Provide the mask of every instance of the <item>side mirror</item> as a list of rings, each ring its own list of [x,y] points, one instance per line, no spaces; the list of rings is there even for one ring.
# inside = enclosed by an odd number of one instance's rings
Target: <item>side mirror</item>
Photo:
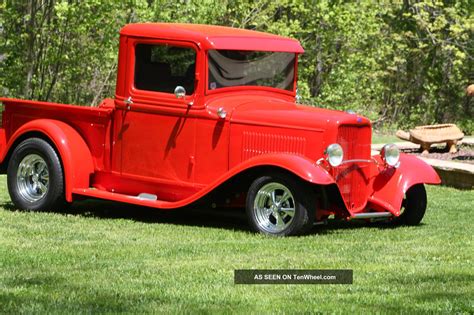
[[[184,87],[179,85],[177,86],[176,87],[174,91],[174,95],[175,93],[176,98],[180,99],[184,99],[186,95],[186,91]]]
[[[300,104],[301,102],[302,97],[301,96],[298,92],[298,89],[296,89],[296,93],[295,100],[297,104]]]

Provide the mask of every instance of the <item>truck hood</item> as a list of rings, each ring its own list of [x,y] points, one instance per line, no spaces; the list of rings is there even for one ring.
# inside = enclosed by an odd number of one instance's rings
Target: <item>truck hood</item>
[[[252,95],[252,96],[227,97],[209,102],[209,107],[223,107],[219,104],[226,104],[225,109],[230,114],[230,119],[232,123],[241,123],[257,125],[266,125],[295,128],[300,129],[322,131],[330,126],[343,124],[360,125],[369,125],[370,121],[366,118],[362,116],[337,110],[331,110],[302,105],[298,105],[293,102],[266,97]]]

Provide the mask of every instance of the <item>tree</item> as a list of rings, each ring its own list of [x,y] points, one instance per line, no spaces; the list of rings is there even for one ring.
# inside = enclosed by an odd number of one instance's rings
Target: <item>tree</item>
[[[270,32],[299,39],[305,49],[305,54],[300,57],[298,88],[306,103],[331,108],[354,110],[372,119],[377,127],[410,127],[414,125],[439,122],[458,122],[468,134],[473,132],[472,101],[464,93],[465,87],[474,81],[474,7],[471,0],[431,0],[402,0],[373,2],[368,0],[353,2],[323,0],[317,1],[287,0],[212,0],[192,1],[146,0],[122,1],[34,0],[18,1],[8,0],[0,4],[0,91],[6,96],[79,104],[96,105],[104,97],[114,95],[116,59],[119,31],[124,24],[132,22],[180,22],[224,25]]]

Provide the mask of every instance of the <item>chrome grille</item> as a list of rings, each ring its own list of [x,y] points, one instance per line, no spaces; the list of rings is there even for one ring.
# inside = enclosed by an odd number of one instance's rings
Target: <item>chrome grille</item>
[[[361,209],[365,206],[367,199],[367,193],[369,168],[367,163],[355,163],[343,164],[337,168],[336,175],[336,182],[340,190],[342,196],[347,207],[351,211],[357,211]],[[371,127],[366,125],[362,126],[343,125],[338,128],[338,136],[337,141],[342,147],[344,151],[344,160],[361,159],[370,160],[371,142]]]

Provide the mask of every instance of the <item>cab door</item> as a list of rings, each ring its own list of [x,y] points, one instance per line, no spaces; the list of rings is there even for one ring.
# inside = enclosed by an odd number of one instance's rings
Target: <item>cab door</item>
[[[155,195],[157,199],[173,201],[182,199],[195,192],[194,184],[194,163],[196,119],[192,117],[192,108],[189,104],[195,96],[195,67],[197,60],[197,48],[194,44],[185,42],[165,42],[154,40],[129,39],[128,78],[125,100],[116,116],[119,119],[116,138],[120,148],[120,171],[122,180],[129,181],[124,193],[135,195],[143,193]],[[186,91],[184,98],[177,98],[174,93],[176,86],[182,86]]]

